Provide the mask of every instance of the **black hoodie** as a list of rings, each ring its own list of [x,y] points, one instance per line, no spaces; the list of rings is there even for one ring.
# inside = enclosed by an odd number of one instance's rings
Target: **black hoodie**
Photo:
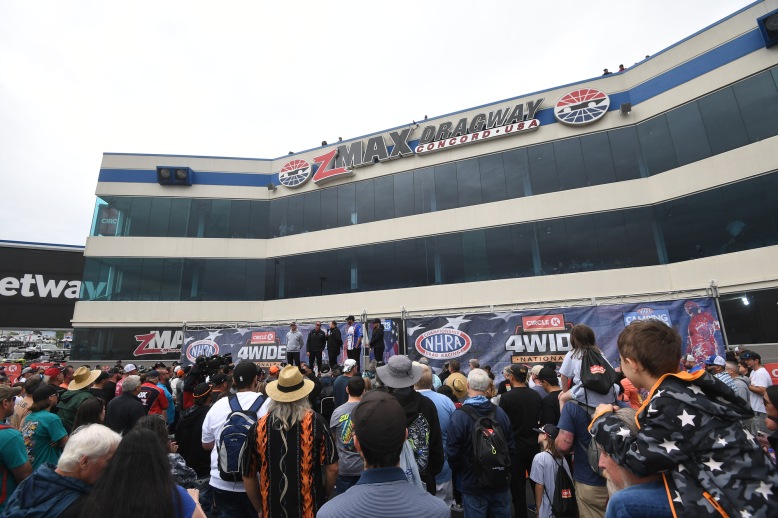
[[[179,448],[178,453],[180,453],[188,466],[195,470],[199,479],[209,475],[210,469],[210,451],[203,450],[202,443],[202,426],[210,405],[196,405],[189,410],[185,411],[178,421],[175,434],[177,443]]]

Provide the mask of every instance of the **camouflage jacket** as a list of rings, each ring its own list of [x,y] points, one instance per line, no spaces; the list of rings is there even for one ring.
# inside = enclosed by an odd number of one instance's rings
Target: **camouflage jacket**
[[[661,473],[675,517],[725,516],[743,518],[766,518],[778,516],[778,474],[751,434],[740,426],[740,421],[754,415],[742,400],[724,383],[705,371],[691,373],[668,374],[659,379],[636,415],[639,433],[631,437],[619,418],[608,412],[596,415],[589,429],[597,442],[619,463],[639,476]]]

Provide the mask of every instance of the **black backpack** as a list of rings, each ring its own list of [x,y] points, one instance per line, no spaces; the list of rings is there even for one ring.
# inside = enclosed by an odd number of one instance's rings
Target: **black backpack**
[[[555,487],[553,497],[549,495],[544,485],[544,491],[546,495],[551,503],[551,508],[552,516],[556,518],[578,518],[578,508],[575,496],[574,484],[564,467],[564,458],[561,463],[557,463],[556,459],[549,453],[557,466],[557,470],[555,478]]]
[[[474,420],[472,434],[473,450],[474,456],[472,460],[479,486],[483,489],[503,489],[508,487],[510,476],[510,457],[506,439],[500,426],[496,419],[496,406],[492,405],[490,413],[483,417],[477,410],[468,405],[464,405],[460,408]]]
[[[592,348],[587,348],[582,353],[582,358],[580,378],[583,388],[597,393],[602,395],[606,395],[610,393],[614,384],[618,382],[619,376],[607,361],[603,357],[599,350]]]

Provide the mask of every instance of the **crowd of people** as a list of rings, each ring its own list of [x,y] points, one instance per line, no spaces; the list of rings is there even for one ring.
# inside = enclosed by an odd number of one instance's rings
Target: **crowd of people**
[[[311,367],[293,354],[290,363],[264,369],[247,360],[233,364],[230,357],[201,357],[190,367],[157,365],[147,370],[132,364],[107,369],[79,366],[30,371],[15,385],[0,384],[0,517],[54,516],[91,517],[109,512],[115,517],[335,517],[354,511],[377,517],[446,516],[461,512],[467,517],[587,517],[778,516],[778,473],[769,453],[778,439],[778,394],[755,351],[709,356],[702,366],[683,356],[679,333],[659,321],[641,321],[628,325],[618,338],[620,365],[615,369],[601,356],[592,329],[580,324],[571,330],[571,348],[561,366],[512,364],[502,369],[502,380],[472,357],[465,366],[454,358],[436,372],[423,357],[416,363],[404,355],[392,355],[387,362],[370,362],[363,371],[351,354],[322,357],[329,335],[316,326]],[[604,391],[595,387],[586,371],[599,356],[598,372],[622,371],[606,381]],[[351,334],[352,349],[361,345],[361,336]]]

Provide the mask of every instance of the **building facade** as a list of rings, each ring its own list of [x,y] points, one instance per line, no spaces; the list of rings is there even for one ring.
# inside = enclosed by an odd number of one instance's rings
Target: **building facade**
[[[129,335],[169,332],[188,324],[337,319],[353,314],[396,318],[407,313],[435,313],[452,309],[563,305],[583,301],[634,300],[716,292],[726,298],[778,287],[778,46],[769,48],[756,20],[778,9],[778,0],[760,1],[622,72],[500,101],[275,159],[247,159],[105,153],[99,175],[95,216],[85,251],[84,281],[94,288],[82,291],[74,313],[74,349],[83,357],[124,357],[137,346]],[[173,355],[181,342],[171,333],[152,350]]]

